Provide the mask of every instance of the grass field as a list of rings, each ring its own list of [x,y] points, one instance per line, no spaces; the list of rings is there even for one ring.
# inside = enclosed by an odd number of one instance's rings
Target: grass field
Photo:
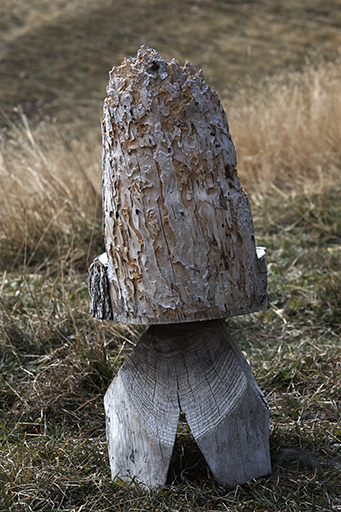
[[[46,511],[94,512],[131,511],[331,511],[341,510],[341,95],[341,63],[339,56],[341,21],[337,2],[257,2],[167,2],[144,0],[139,5],[139,27],[132,2],[101,0],[94,7],[91,1],[28,2],[3,0],[0,7],[3,36],[0,43],[1,99],[3,114],[0,148],[0,411],[0,510],[13,512]],[[145,328],[96,321],[88,313],[87,269],[94,256],[104,251],[101,230],[101,145],[98,121],[109,68],[137,49],[135,40],[153,45],[166,57],[176,56],[182,64],[187,59],[204,68],[208,83],[217,89],[224,102],[237,151],[239,176],[250,197],[258,245],[267,246],[269,305],[263,312],[227,320],[228,327],[246,355],[270,406],[270,444],[274,474],[245,484],[230,491],[216,484],[188,429],[185,418],[181,418],[166,488],[154,491],[110,480],[106,446],[103,394]],[[305,63],[305,58],[314,41],[319,43],[319,55]],[[84,35],[67,39],[72,25]],[[76,49],[80,51],[82,66],[77,66]],[[99,48],[104,49],[100,59],[95,59]],[[55,45],[68,45],[69,53]],[[112,15],[104,20],[107,9]]]

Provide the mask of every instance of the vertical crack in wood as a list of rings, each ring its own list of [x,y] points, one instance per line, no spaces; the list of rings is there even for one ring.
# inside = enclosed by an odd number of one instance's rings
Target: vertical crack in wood
[[[123,464],[122,469],[126,467],[141,480],[151,459],[163,476],[165,483],[176,434],[180,411],[184,413],[189,426],[196,441],[214,475],[220,483],[231,487],[248,480],[271,472],[269,448],[269,412],[265,400],[254,379],[250,367],[222,321],[218,320],[165,326],[152,326],[147,330],[111,385],[105,398],[108,432],[109,453],[114,453],[118,461],[112,463],[112,474],[116,473],[119,464]],[[152,454],[147,463],[142,460],[148,451],[152,450]],[[148,469],[149,481],[152,486],[156,483]],[[134,448],[134,458],[128,457],[123,460],[124,453],[131,454]],[[125,451],[122,443],[130,444]]]

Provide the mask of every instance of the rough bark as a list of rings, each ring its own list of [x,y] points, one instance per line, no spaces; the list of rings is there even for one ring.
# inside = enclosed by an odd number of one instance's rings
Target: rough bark
[[[88,284],[90,299],[90,311],[93,316],[98,319],[112,320],[113,316],[109,291],[108,272],[108,267],[107,254],[105,253],[95,259],[89,268],[89,273]]]
[[[114,320],[143,324],[185,322],[238,315],[262,309],[266,304],[266,266],[265,251],[261,258],[257,257],[252,217],[248,198],[240,184],[236,169],[236,157],[226,116],[217,94],[208,87],[201,72],[197,73],[190,63],[181,68],[176,60],[166,61],[154,50],[142,46],[137,57],[128,59],[111,72],[102,122],[103,134],[103,205],[105,241],[108,258],[108,279]]]
[[[105,397],[105,405],[110,465],[113,479],[118,473],[121,478],[129,480],[134,476],[153,488],[165,484],[180,412],[184,412],[193,435],[218,482],[229,487],[271,472],[269,448],[269,413],[265,399],[252,375],[250,367],[222,321],[217,320],[168,326],[153,326],[148,329],[110,386]]]
[[[89,276],[88,281],[90,300],[90,312],[95,318],[103,320],[115,320],[117,315],[113,313],[111,304],[110,291],[108,276],[108,263],[107,254],[103,253],[93,261],[89,268]],[[265,249],[261,247],[257,247],[257,254],[259,270],[262,273],[266,275],[267,270]],[[233,313],[232,310],[229,315],[225,315],[230,317]],[[155,319],[154,323],[162,323]]]

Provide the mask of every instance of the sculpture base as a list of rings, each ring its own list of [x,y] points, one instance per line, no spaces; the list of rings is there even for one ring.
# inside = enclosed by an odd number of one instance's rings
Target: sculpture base
[[[109,456],[112,478],[118,477],[129,482],[133,477],[151,487],[157,487],[165,485],[175,440],[180,412],[184,412],[191,431],[216,480],[221,484],[231,488],[246,481],[271,473],[269,442],[269,411],[266,401],[255,380],[248,364],[236,343],[221,320],[169,325],[154,325],[148,329],[110,386],[104,398]]]

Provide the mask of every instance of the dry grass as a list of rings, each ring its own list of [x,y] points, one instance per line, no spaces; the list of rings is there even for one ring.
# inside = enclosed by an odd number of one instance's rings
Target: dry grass
[[[340,349],[341,323],[341,212],[339,96],[340,84],[338,61],[334,66],[324,64],[307,68],[303,74],[270,80],[252,97],[240,95],[228,110],[232,134],[238,150],[240,175],[247,191],[251,193],[258,244],[268,248],[270,306],[263,312],[229,320],[228,326],[250,360],[257,379],[269,400],[271,415],[271,449],[274,471],[272,475],[227,491],[214,481],[185,424],[181,423],[169,477],[169,486],[155,492],[111,481],[106,452],[102,399],[110,381],[144,329],[96,321],[89,316],[86,268],[93,255],[102,251],[100,192],[100,137],[91,133],[82,142],[66,143],[56,129],[45,123],[32,131],[25,117],[2,136],[0,175],[3,192],[0,198],[0,251],[3,271],[0,283],[0,509],[12,512],[50,511],[54,510],[84,512],[150,510],[160,511],[172,510],[302,512],[340,510],[341,425],[340,421],[341,383]]]
[[[87,135],[82,142],[67,143],[54,126],[46,122],[32,132],[24,114],[21,114],[21,125],[11,125],[10,131],[1,138],[0,176],[4,193],[0,199],[0,218],[2,229],[0,237],[0,253],[2,265],[14,260],[25,266],[38,262],[45,266],[56,258],[70,260],[85,269],[102,245],[100,225],[101,193],[101,152],[99,131]],[[341,59],[332,64],[321,63],[317,66],[307,66],[302,73],[283,74],[267,81],[256,91],[244,90],[229,104],[227,113],[233,138],[237,149],[239,173],[244,187],[253,197],[255,201],[262,202],[264,197],[286,198],[297,195],[323,194],[339,186],[341,154]]]
[[[81,9],[88,10],[92,3],[92,0],[59,0],[54,0],[54,2],[50,2],[46,0],[31,0],[28,2],[21,0],[2,0],[0,8],[0,18],[1,16],[0,26],[3,31],[2,38],[5,43],[9,43],[29,32],[40,28],[40,26],[46,23],[50,23],[54,20],[63,15],[70,15]]]
[[[0,200],[0,220],[1,224],[0,245],[0,257],[3,266],[16,262],[25,267],[38,263],[42,266],[46,266],[57,260],[76,267],[80,265],[83,271],[102,246],[101,227],[101,168],[100,137],[95,137],[96,145],[93,139],[85,140],[80,144],[75,142],[70,144],[65,141],[53,126],[44,123],[32,133],[25,116],[21,115],[22,125],[11,125],[10,133],[4,135],[1,141],[0,172],[3,193]]]
[[[290,73],[286,72],[265,81],[256,92],[244,90],[236,97],[228,113],[232,135],[237,149],[240,174],[246,189],[268,195],[275,190],[277,194],[288,192],[299,194],[321,193],[332,188],[339,183],[341,155],[341,62],[339,58],[334,64],[328,64],[322,62],[316,66],[306,66],[302,72]]]

